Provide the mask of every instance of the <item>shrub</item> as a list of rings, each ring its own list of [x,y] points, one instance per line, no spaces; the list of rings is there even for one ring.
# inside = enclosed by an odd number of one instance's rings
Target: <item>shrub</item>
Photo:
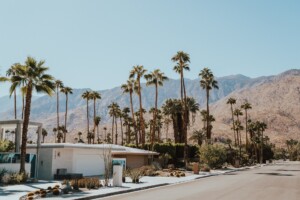
[[[38,191],[35,191],[34,194],[39,195],[41,193],[38,189]]]
[[[205,163],[211,168],[221,168],[222,166],[226,161],[226,151],[224,147],[220,145],[203,145],[200,149],[199,153],[201,162]]]
[[[34,193],[33,192],[29,192],[27,195],[28,197],[33,196],[34,196]]]
[[[210,172],[211,169],[210,168],[207,164],[204,164],[200,165],[200,171],[205,172]]]
[[[54,189],[52,193],[54,194],[52,195],[58,196],[60,193],[59,189],[55,188],[57,189]]]
[[[4,174],[2,178],[2,183],[7,184],[9,184],[11,180],[11,178],[10,174]]]
[[[155,176],[156,174],[155,167],[152,165],[147,165],[149,166],[144,166],[140,168],[141,172],[142,170],[143,176]]]
[[[143,175],[143,171],[139,168],[135,168],[137,169],[128,170],[127,175],[128,173],[128,175],[132,180],[133,183],[139,183],[139,182]]]

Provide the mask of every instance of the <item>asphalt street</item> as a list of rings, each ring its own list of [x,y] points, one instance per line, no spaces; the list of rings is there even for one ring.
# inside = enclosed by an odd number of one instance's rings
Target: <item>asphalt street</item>
[[[146,190],[125,194],[102,198],[100,199],[111,200],[195,200],[199,199],[212,200],[286,200],[300,200],[300,162],[288,162],[283,164],[270,165],[259,168],[229,173],[229,174],[206,178],[204,178],[190,182],[167,186]]]

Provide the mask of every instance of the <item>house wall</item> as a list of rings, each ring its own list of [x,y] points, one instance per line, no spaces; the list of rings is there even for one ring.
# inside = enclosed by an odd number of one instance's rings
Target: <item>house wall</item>
[[[20,163],[1,163],[0,166],[0,170],[3,169],[5,169],[9,171],[10,172],[19,172],[20,168]],[[31,169],[31,164],[29,163],[25,163],[25,169],[26,173],[30,174],[29,175],[30,177]]]
[[[114,155],[114,158],[126,158],[126,166],[129,168],[134,169],[132,168],[137,168],[141,167],[145,165],[148,165],[148,156],[142,155]]]
[[[51,173],[53,178],[54,174],[57,174],[57,169],[67,169],[67,173],[74,173],[73,170],[73,169],[74,149],[62,148],[55,148],[54,150],[53,148],[52,163],[52,168]]]
[[[104,167],[103,150],[95,149],[81,149],[77,148],[79,149],[74,149],[73,170],[74,173],[82,173],[84,177],[85,176],[103,175],[104,173]]]
[[[38,179],[44,180],[48,180],[53,179],[52,170],[52,164],[53,150],[52,148],[41,148],[39,151],[39,155],[38,172]],[[27,149],[27,153],[35,154],[36,153],[36,149]]]

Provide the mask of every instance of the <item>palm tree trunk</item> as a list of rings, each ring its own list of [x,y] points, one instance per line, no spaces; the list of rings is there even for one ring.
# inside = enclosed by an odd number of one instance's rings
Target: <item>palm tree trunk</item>
[[[25,105],[25,100],[23,92],[22,95],[22,117],[21,115],[22,119],[24,119],[24,115]]]
[[[248,122],[247,109],[245,109],[245,113],[246,123],[246,150],[248,146]]]
[[[153,119],[152,135],[151,138],[151,146],[153,146],[155,138],[156,126],[157,109],[158,105],[158,84],[156,81],[155,86],[155,109]]]
[[[14,109],[15,119],[17,119],[17,107],[16,109],[17,104],[16,106],[17,103],[16,90],[14,90]]]
[[[89,131],[89,111],[88,98],[87,99],[87,130],[88,144],[90,144],[90,140]]]
[[[210,144],[211,137],[210,130],[209,124],[210,126],[209,120],[210,122],[209,117],[209,91],[207,87],[206,92],[206,98],[207,102],[206,100],[207,113],[207,117],[205,118],[207,118],[206,122],[207,120],[206,128],[207,134],[207,138]]]
[[[231,103],[231,107],[232,119],[233,131],[234,135],[235,147],[237,144],[236,135],[235,134],[235,130],[234,117],[233,107]]]
[[[118,133],[117,128],[118,130],[117,123],[117,117],[115,117],[115,127],[116,125],[115,133],[116,131],[115,138],[115,144],[118,144]]]
[[[120,121],[121,125],[120,124],[121,130],[121,144],[123,147],[123,138],[124,140],[123,135],[124,137],[123,132],[123,126],[122,117],[120,117]]]
[[[96,111],[96,100],[94,97],[94,126],[93,131],[95,136],[96,123],[95,125]]]
[[[111,137],[112,139],[112,144],[114,144],[114,120],[115,120],[113,115],[112,126],[112,133]]]
[[[20,173],[25,173],[25,166],[26,150],[27,138],[28,128],[30,116],[31,103],[32,93],[32,84],[33,83],[29,82],[27,87],[26,98],[25,110],[24,117],[22,135],[22,139],[20,164]]]
[[[68,106],[68,94],[66,94],[66,104],[65,119],[65,128],[67,131],[67,120]],[[66,140],[66,130],[64,133],[64,137],[63,141],[65,144]]]
[[[58,92],[59,88],[58,85],[56,89],[57,89],[57,130],[59,130],[59,90]]]
[[[263,139],[263,130],[261,133],[261,142],[260,155],[260,164],[264,163],[263,162],[263,144],[264,146]]]
[[[140,110],[140,128],[142,133],[141,136],[142,137],[141,140],[142,145],[146,144],[145,143],[145,129],[143,115],[142,99],[140,80],[139,78],[138,80],[139,94]]]
[[[131,111],[133,123],[134,130],[135,136],[136,147],[138,147],[138,136],[136,128],[136,124],[135,119],[133,107],[132,92],[130,92],[130,101]]]

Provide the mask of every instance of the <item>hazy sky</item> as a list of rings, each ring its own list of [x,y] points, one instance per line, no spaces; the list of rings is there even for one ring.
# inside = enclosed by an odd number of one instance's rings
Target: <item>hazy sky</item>
[[[133,65],[139,64],[150,70],[159,68],[171,78],[179,78],[172,70],[173,64],[170,59],[177,51],[182,50],[190,54],[191,59],[190,70],[185,76],[192,79],[197,78],[199,71],[205,66],[210,67],[216,76],[223,76],[233,74],[242,74],[252,77],[266,75],[277,74],[291,68],[300,68],[300,0],[264,0],[206,1],[194,0],[132,0],[82,1],[70,0],[27,1],[1,0],[0,5],[0,72],[3,76],[8,67],[15,62],[23,62],[29,54],[37,59],[45,59],[52,75],[61,80],[68,86],[75,88],[107,89],[120,85],[127,80],[129,72]],[[6,85],[1,85],[0,90],[0,95],[9,93]]]

